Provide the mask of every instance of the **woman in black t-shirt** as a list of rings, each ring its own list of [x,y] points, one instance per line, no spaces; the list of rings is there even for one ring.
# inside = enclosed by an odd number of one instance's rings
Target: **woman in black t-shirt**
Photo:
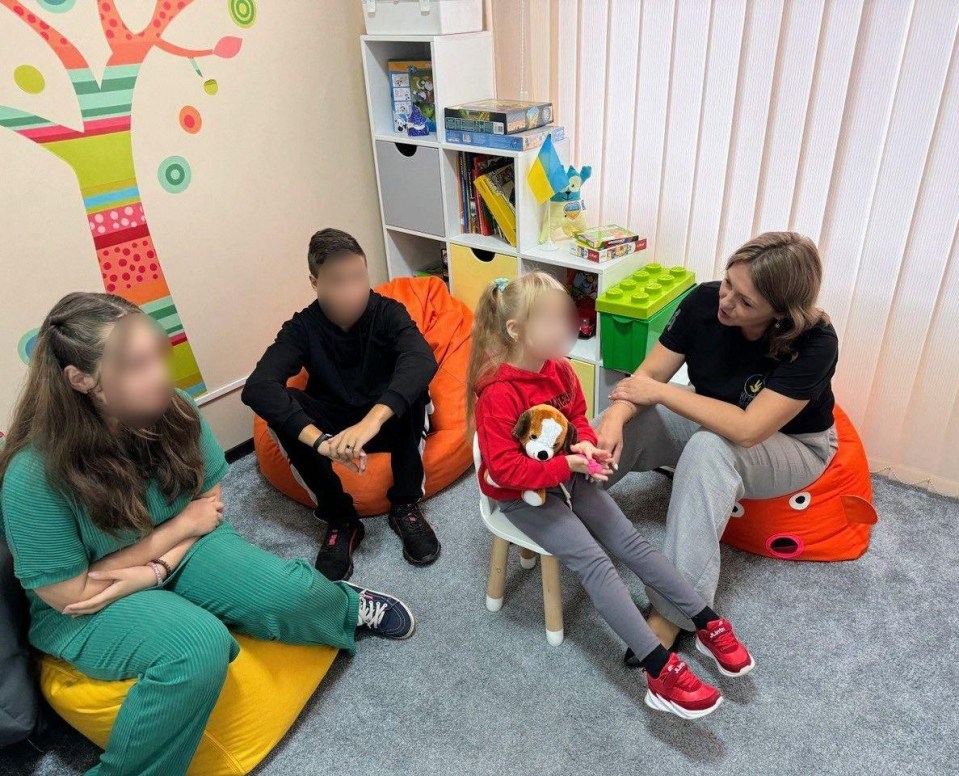
[[[719,575],[719,540],[740,498],[773,498],[801,490],[821,475],[837,449],[832,413],[835,400],[830,386],[838,358],[838,339],[828,317],[816,305],[823,267],[816,247],[810,239],[792,232],[763,233],[738,249],[728,260],[724,281],[700,284],[683,300],[654,349],[632,376],[620,381],[610,396],[613,403],[595,422],[600,447],[610,450],[619,467],[610,485],[629,471],[647,471],[663,466],[676,467],[663,550],[712,606]],[[681,628],[693,629],[689,620],[653,590],[647,590],[653,606],[648,622],[667,647],[671,645]],[[685,362],[693,390],[668,383]]]

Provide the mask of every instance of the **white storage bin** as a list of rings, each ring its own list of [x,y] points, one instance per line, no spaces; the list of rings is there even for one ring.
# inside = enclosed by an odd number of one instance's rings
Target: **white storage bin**
[[[483,27],[483,0],[360,0],[363,7],[367,33],[373,35],[415,34],[420,35],[436,35],[480,31]]]

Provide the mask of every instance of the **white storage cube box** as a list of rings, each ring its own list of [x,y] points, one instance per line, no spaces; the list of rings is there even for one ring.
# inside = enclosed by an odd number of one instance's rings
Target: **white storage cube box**
[[[440,177],[439,149],[431,147],[378,140],[375,145],[380,191],[385,225],[443,238],[446,232]]]
[[[360,0],[363,7],[367,33],[373,35],[393,35],[400,34],[437,35],[480,31],[483,27],[483,0]]]

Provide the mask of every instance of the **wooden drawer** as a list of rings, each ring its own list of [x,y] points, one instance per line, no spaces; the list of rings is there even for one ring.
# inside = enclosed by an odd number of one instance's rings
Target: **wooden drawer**
[[[450,286],[452,295],[464,302],[470,309],[474,310],[481,294],[492,281],[500,277],[515,278],[519,271],[519,263],[517,257],[500,254],[451,243],[449,253]]]
[[[587,407],[587,416],[591,421],[595,414],[595,409],[594,405],[596,390],[596,365],[579,359],[571,358],[570,361],[576,374],[579,379],[586,399]]]

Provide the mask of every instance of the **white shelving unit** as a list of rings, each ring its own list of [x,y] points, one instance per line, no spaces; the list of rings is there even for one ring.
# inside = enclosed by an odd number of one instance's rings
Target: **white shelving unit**
[[[544,208],[536,203],[525,181],[539,149],[522,152],[494,150],[445,142],[443,115],[446,106],[495,97],[492,36],[490,31],[438,36],[361,36],[361,49],[389,277],[415,275],[438,265],[444,247],[448,255],[451,293],[473,307],[482,289],[495,277],[510,277],[533,270],[547,271],[566,283],[568,270],[579,270],[596,275],[599,294],[649,260],[644,251],[599,265],[573,256],[564,242],[558,242],[556,250],[547,251],[538,243]],[[516,247],[497,237],[462,232],[458,161],[463,152],[510,158],[514,167],[517,231]],[[432,62],[437,131],[425,137],[410,137],[394,131],[388,65],[391,60],[427,60]],[[594,412],[606,407],[609,390],[622,374],[602,369],[598,325],[594,337],[578,340],[570,356]],[[556,144],[560,157],[569,160],[568,139]]]

